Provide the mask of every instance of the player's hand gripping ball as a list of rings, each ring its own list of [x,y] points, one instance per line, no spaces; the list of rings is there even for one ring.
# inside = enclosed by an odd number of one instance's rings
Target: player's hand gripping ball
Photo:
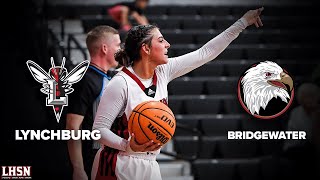
[[[151,139],[155,143],[159,143],[163,145],[171,139],[174,134],[176,126],[176,121],[172,111],[168,106],[161,102],[153,101],[148,101],[140,104],[135,107],[131,114],[129,118],[129,122],[128,127],[130,134],[134,133],[136,142],[140,144],[148,143]]]

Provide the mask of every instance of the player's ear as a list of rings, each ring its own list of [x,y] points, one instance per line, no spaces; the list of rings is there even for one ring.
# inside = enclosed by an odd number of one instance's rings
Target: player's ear
[[[101,46],[102,49],[101,49],[104,54],[107,54],[108,50],[108,46],[106,44],[102,44],[102,48]]]
[[[142,50],[145,54],[150,55],[151,49],[148,44],[144,43],[143,43],[141,47]]]

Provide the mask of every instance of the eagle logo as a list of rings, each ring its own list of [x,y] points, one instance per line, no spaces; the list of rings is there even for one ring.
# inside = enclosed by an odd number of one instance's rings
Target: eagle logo
[[[67,69],[64,67],[65,63],[65,58],[63,58],[61,66],[55,66],[54,61],[52,56],[51,58],[51,63],[52,67],[49,69],[48,73],[36,63],[30,60],[26,62],[29,70],[34,78],[37,82],[42,83],[43,87],[39,90],[48,96],[46,99],[46,106],[52,106],[58,123],[60,119],[62,111],[63,111],[63,107],[68,105],[68,94],[72,93],[74,89],[70,87],[75,83],[81,80],[87,69],[89,65],[89,61],[84,61],[79,64],[73,69],[68,73]]]
[[[241,105],[247,112],[255,117],[263,119],[270,119],[275,118],[281,115],[288,109],[292,102],[294,96],[294,92],[293,81],[291,77],[286,70],[280,67],[277,63],[270,61],[264,61],[254,65],[244,72],[243,76],[239,79],[238,86],[238,97]]]

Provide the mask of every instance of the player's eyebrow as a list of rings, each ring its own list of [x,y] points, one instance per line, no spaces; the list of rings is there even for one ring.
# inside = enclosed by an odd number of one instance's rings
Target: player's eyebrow
[[[159,40],[164,39],[164,38],[165,37],[162,36],[158,37]]]

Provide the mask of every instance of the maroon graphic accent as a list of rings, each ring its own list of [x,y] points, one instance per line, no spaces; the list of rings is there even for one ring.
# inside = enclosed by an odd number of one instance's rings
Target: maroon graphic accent
[[[165,98],[161,99],[160,102],[161,102],[168,106],[167,99]]]
[[[121,70],[124,72],[132,78],[140,87],[143,91],[146,89],[145,87],[140,80],[125,67]],[[153,81],[152,81],[154,86],[156,86],[157,82],[157,77],[155,71],[153,77]]]
[[[66,70],[65,68],[57,67],[51,67],[49,71],[50,76],[55,80],[57,84],[56,85],[56,98],[59,99],[61,97],[65,97],[65,92],[63,86],[62,88],[63,83],[64,82],[60,80],[65,76]],[[53,108],[55,112],[58,116],[60,116],[62,111],[62,105],[53,105]]]

